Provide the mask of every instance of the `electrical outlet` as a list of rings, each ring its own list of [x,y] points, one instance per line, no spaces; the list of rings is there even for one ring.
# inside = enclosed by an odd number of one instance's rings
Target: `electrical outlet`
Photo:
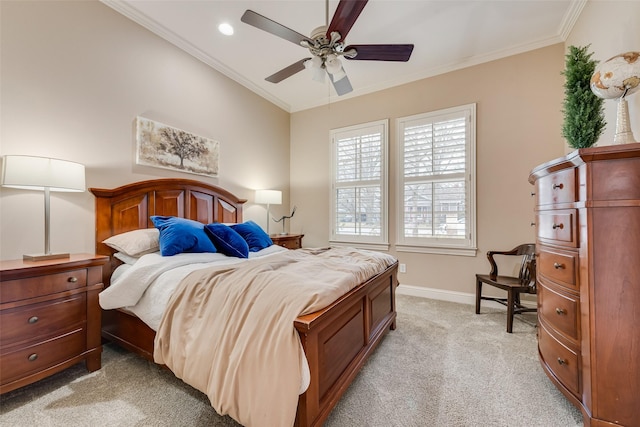
[[[406,273],[406,264],[402,264],[402,262],[399,266],[399,272],[402,273]]]

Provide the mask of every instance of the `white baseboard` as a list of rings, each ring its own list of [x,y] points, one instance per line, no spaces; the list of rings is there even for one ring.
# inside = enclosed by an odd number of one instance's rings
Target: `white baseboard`
[[[396,289],[397,294],[419,297],[447,301],[471,305],[475,305],[475,294],[431,288],[402,284],[402,283]],[[482,307],[504,308],[504,306],[493,301],[487,301],[485,299],[482,303]],[[523,301],[523,305],[534,307],[536,306],[536,301]]]

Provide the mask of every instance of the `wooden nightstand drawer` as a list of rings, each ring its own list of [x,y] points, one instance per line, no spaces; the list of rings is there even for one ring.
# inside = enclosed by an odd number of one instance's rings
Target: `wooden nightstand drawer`
[[[538,332],[539,349],[545,362],[549,368],[568,390],[576,396],[580,396],[579,377],[579,357],[577,352],[564,345],[554,337],[551,334],[541,322]]]
[[[77,269],[60,273],[29,277],[20,279],[4,281],[2,283],[2,303],[4,303],[53,294],[59,292],[85,287],[87,284],[87,269]]]
[[[577,228],[577,210],[572,209],[568,210],[561,210],[539,211],[537,216],[538,238],[542,241],[550,242],[548,243],[574,247],[578,247]]]
[[[78,329],[64,335],[11,352],[0,356],[0,364],[3,368],[0,372],[0,382],[3,384],[65,361],[75,356],[82,354],[86,347],[86,333],[84,329]]]
[[[288,249],[298,249],[302,247],[302,243],[301,242],[304,235],[300,234],[292,234],[288,235],[271,235],[270,237],[274,244],[284,247]]]
[[[578,291],[578,284],[576,279],[577,265],[578,261],[577,254],[567,254],[541,249],[539,253],[539,259],[537,263],[538,270],[541,275],[550,279],[555,283],[562,285],[574,290]]]
[[[538,308],[539,316],[546,321],[549,325],[560,333],[563,334],[577,342],[579,329],[578,328],[579,298],[576,296],[565,295],[555,291],[541,282],[539,282],[538,291]]]
[[[3,330],[0,339],[0,349],[12,344],[54,335],[73,329],[86,320],[86,293],[81,293],[67,297],[27,306],[4,310],[0,314],[0,324]]]

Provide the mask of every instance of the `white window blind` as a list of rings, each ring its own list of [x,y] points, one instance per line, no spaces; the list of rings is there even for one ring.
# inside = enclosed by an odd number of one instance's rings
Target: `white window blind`
[[[387,120],[377,122],[333,130],[331,131],[333,168],[332,181],[331,225],[331,241],[348,243],[387,244],[386,208],[387,204],[386,184],[387,180]]]
[[[400,178],[399,205],[398,249],[422,251],[426,248],[433,248],[433,252],[475,254],[475,104],[398,119],[399,163]]]

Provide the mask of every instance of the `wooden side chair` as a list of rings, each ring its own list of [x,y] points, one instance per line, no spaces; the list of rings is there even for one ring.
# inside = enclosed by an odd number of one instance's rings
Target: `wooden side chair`
[[[521,293],[536,294],[536,275],[535,244],[522,244],[509,251],[491,251],[487,252],[487,257],[491,266],[491,270],[489,275],[483,274],[476,274],[476,314],[480,313],[481,300],[489,300],[497,302],[507,307],[507,332],[512,333],[514,315],[526,312],[536,312],[537,308],[526,307],[521,304],[520,297]],[[522,258],[518,277],[506,276],[498,274],[498,267],[494,258],[495,255],[516,256],[521,256]],[[484,283],[498,288],[507,291],[507,298],[502,298],[482,296],[482,284]]]

